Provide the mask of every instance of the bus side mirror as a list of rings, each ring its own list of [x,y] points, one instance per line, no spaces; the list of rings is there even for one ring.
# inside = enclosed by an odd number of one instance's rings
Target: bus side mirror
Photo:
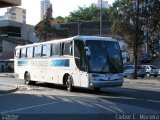
[[[87,56],[90,56],[91,54],[90,49],[87,47],[84,48]]]

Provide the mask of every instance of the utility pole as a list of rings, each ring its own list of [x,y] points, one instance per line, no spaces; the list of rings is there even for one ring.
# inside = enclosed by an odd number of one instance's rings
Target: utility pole
[[[102,36],[102,0],[101,0],[100,7],[100,36]]]
[[[78,26],[78,31],[77,32],[79,36],[80,34],[80,27],[82,23],[81,24],[82,20],[81,22],[79,15],[78,17],[77,26],[78,24],[77,28]]]
[[[137,67],[138,61],[137,63],[138,59],[137,61],[138,46],[139,30],[139,23],[138,25],[139,21],[139,0],[136,0],[136,29],[135,27],[136,31],[135,39],[135,43],[134,47],[135,45],[134,52],[134,69],[135,67],[134,72],[134,79],[137,79]]]
[[[78,15],[78,35],[80,35],[80,19]]]

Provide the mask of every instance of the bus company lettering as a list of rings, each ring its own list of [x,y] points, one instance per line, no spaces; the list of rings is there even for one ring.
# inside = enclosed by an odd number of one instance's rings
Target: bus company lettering
[[[31,67],[48,67],[48,61],[31,61]]]

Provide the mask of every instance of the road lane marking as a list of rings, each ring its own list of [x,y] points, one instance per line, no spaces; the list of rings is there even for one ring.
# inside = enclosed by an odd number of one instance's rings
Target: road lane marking
[[[0,113],[0,114],[4,114],[9,113],[16,112],[20,111],[34,108],[41,107],[45,106],[50,105],[61,103],[66,102],[66,99],[65,101],[53,102],[51,102],[43,104],[36,105],[27,107],[25,107],[13,110],[4,111]],[[71,99],[69,100],[74,100],[78,98],[73,98],[75,99]]]
[[[145,100],[151,102],[160,103],[160,101],[150,100]]]
[[[108,104],[112,106],[112,109],[114,109],[119,112],[122,113],[126,113],[124,112],[115,105],[115,103],[110,101],[99,98],[99,100],[101,100],[103,102]]]
[[[103,109],[110,111],[114,113],[116,113],[118,112],[114,110],[109,108],[96,103],[93,105],[95,105]]]

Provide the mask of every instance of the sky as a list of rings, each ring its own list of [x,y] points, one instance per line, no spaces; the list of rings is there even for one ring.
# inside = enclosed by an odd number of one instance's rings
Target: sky
[[[67,16],[72,12],[78,9],[79,6],[82,7],[86,6],[87,7],[91,5],[93,3],[97,3],[98,0],[50,0],[50,1],[52,4],[53,14],[53,18],[58,17],[56,16],[60,16],[64,17]],[[29,24],[33,25],[37,24],[40,20],[40,1],[42,0],[22,0],[22,2],[21,6],[18,6],[25,9],[26,9],[27,13],[26,14],[26,23]],[[5,14],[6,10],[6,8],[0,8],[0,16]],[[109,4],[111,4],[116,0],[108,0]]]

